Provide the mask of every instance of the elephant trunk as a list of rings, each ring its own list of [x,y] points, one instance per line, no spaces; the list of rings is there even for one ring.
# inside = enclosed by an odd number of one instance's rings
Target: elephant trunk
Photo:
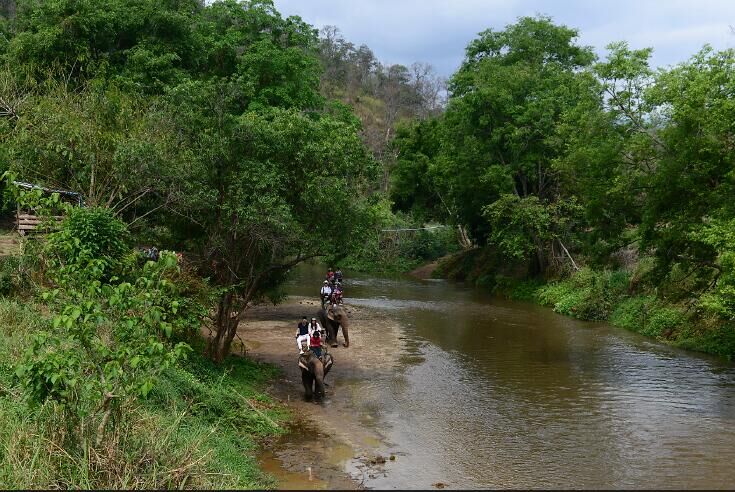
[[[324,386],[324,370],[322,362],[318,358],[314,356],[311,368],[314,378],[314,393],[317,398],[323,397],[325,393]]]

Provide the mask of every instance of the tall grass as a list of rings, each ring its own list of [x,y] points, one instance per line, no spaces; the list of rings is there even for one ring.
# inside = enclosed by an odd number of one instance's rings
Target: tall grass
[[[76,447],[68,447],[68,410],[53,402],[31,406],[14,378],[14,365],[23,353],[43,315],[39,307],[32,302],[0,298],[0,459],[0,487],[20,489],[35,488],[263,488],[273,486],[273,482],[260,471],[253,455],[258,440],[280,433],[287,413],[262,392],[265,382],[276,373],[273,367],[234,357],[223,366],[217,366],[195,354],[187,361],[164,372],[152,393],[144,400],[136,400],[119,410],[118,424],[99,446],[83,441]]]

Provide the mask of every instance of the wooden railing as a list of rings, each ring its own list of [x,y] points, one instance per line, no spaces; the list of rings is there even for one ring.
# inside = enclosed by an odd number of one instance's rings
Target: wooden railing
[[[17,226],[19,234],[24,235],[30,232],[35,232],[39,226],[47,219],[31,214],[18,212],[17,217]],[[50,216],[56,223],[60,222],[65,217],[56,215],[58,216]]]

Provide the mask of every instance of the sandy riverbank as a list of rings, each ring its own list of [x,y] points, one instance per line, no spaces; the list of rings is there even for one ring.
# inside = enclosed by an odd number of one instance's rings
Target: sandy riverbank
[[[261,463],[264,469],[279,478],[280,488],[316,489],[327,488],[354,489],[361,488],[363,480],[373,475],[383,474],[392,463],[390,457],[400,460],[400,453],[388,444],[375,426],[371,415],[357,411],[355,402],[359,401],[362,408],[371,404],[369,386],[364,384],[377,374],[394,371],[404,348],[400,326],[391,318],[374,310],[347,305],[350,321],[350,347],[329,348],[336,362],[327,379],[326,397],[322,403],[304,402],[295,338],[296,324],[302,316],[312,317],[320,307],[317,300],[291,296],[286,302],[275,306],[260,306],[250,309],[240,325],[239,334],[245,342],[248,356],[256,360],[276,364],[283,369],[283,376],[274,382],[270,392],[292,410],[295,417],[293,431],[261,455]],[[378,463],[379,457],[387,458],[387,463]],[[375,400],[375,405],[378,409],[381,403]]]

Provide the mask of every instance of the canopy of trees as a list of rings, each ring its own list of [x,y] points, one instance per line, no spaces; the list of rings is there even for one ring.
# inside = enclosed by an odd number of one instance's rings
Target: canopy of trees
[[[522,18],[502,31],[487,30],[467,46],[465,61],[450,81],[448,107],[440,116],[401,126],[394,143],[400,154],[392,174],[391,194],[397,208],[423,217],[449,221],[465,229],[474,244],[493,248],[503,257],[527,264],[529,274],[548,274],[578,267],[580,258],[595,266],[612,265],[625,249],[656,260],[649,279],[656,285],[677,285],[670,296],[691,296],[731,320],[733,297],[731,274],[734,189],[733,144],[735,51],[715,51],[708,46],[685,63],[655,71],[649,67],[650,49],[632,50],[623,42],[610,45],[605,60],[597,60],[591,49],[577,44],[577,32],[543,17]]]
[[[297,17],[282,18],[270,2],[128,0],[105,2],[72,0],[32,1],[18,1],[15,16],[5,25],[7,36],[1,46],[0,90],[3,164],[23,179],[84,192],[88,204],[110,207],[127,221],[140,240],[186,252],[201,274],[221,288],[210,354],[219,361],[227,355],[240,316],[250,303],[265,296],[278,297],[278,285],[289,268],[304,259],[346,250],[365,213],[363,202],[378,174],[374,160],[359,138],[359,123],[348,111],[332,112],[320,90],[319,38],[317,32]]]

